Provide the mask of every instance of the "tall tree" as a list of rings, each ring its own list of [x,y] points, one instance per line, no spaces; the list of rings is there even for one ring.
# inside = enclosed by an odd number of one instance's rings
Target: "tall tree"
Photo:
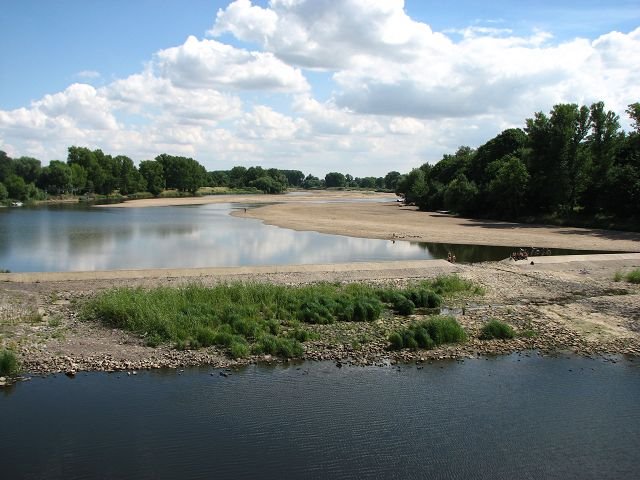
[[[166,185],[164,177],[163,168],[162,164],[160,162],[151,160],[140,161],[139,170],[141,175],[146,183],[146,190],[155,196],[157,196],[165,189]]]

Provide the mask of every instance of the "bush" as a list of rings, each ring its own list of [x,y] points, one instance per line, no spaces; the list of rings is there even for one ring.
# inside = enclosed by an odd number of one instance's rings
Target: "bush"
[[[10,350],[4,349],[0,351],[0,376],[13,376],[19,374],[19,363],[17,358],[14,352]]]
[[[431,349],[438,345],[448,343],[458,343],[466,340],[466,334],[464,330],[453,317],[445,316],[435,316],[425,321],[414,323],[407,328],[393,333],[388,338],[391,349],[398,350],[404,348],[409,348],[414,349],[418,348]]]
[[[410,315],[414,313],[415,308],[415,304],[410,300],[403,295],[398,293],[393,298],[392,303],[392,307],[395,312],[402,315]]]
[[[450,316],[435,316],[420,325],[425,328],[436,345],[447,343],[458,343],[466,340],[466,333],[456,319]]]
[[[627,274],[626,277],[626,281],[632,283],[636,284],[640,284],[640,269],[635,269]]]
[[[507,324],[495,319],[491,319],[487,324],[483,326],[481,330],[481,334],[479,338],[483,340],[496,339],[511,339],[515,337],[515,333],[512,327]]]
[[[404,344],[402,335],[398,332],[393,332],[389,337],[388,339],[391,345],[391,348],[395,350],[399,350],[403,348]]]

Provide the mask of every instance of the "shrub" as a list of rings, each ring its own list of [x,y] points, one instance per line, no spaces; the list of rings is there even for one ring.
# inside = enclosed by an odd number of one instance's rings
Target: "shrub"
[[[640,269],[636,269],[630,272],[626,274],[626,281],[632,283],[636,284],[640,284]]]
[[[512,327],[505,323],[495,319],[492,319],[486,324],[482,327],[481,332],[480,339],[486,340],[493,339],[510,339],[515,337],[515,333]]]
[[[404,315],[410,315],[414,313],[415,308],[415,304],[410,300],[403,295],[398,293],[393,298],[392,302],[392,306],[393,310],[399,314]]]
[[[454,317],[448,316],[435,316],[424,322],[420,325],[426,329],[430,336],[437,346],[444,343],[457,343],[466,340],[466,334],[464,330]]]
[[[4,349],[0,351],[0,376],[13,376],[19,374],[19,363],[17,358],[14,352],[10,350]]]
[[[390,348],[396,350],[404,348],[410,348],[414,349],[418,348],[431,349],[438,345],[446,343],[458,343],[466,340],[466,334],[464,330],[453,317],[445,316],[435,316],[425,321],[414,323],[407,328],[393,333],[388,338],[390,344]]]
[[[398,350],[403,348],[404,344],[402,336],[399,332],[393,332],[389,337],[388,339],[391,345],[392,350],[393,349]]]

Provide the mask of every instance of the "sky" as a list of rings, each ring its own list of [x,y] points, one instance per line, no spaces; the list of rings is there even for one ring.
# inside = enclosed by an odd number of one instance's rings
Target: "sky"
[[[406,172],[426,162],[433,163],[463,145],[477,147],[507,128],[524,126],[525,119],[558,103],[588,105],[599,100],[621,117],[622,128],[628,128],[626,106],[640,100],[640,5],[637,0],[581,1],[544,0],[527,2],[452,0],[262,0],[1,0],[0,19],[0,148],[13,157],[32,156],[42,161],[65,160],[70,145],[98,148],[109,154],[130,156],[136,163],[163,153],[193,157],[211,171],[239,165],[301,170],[319,177],[332,170],[359,176],[382,176],[391,170]]]

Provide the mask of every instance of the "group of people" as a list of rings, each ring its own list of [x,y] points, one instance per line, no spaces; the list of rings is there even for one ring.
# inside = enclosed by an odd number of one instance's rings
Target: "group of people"
[[[456,256],[450,252],[448,252],[448,254],[447,261],[451,263],[456,263]]]
[[[520,250],[515,251],[511,254],[511,258],[515,261],[520,260],[526,260],[528,259],[528,255],[527,251],[522,248],[518,249]]]

